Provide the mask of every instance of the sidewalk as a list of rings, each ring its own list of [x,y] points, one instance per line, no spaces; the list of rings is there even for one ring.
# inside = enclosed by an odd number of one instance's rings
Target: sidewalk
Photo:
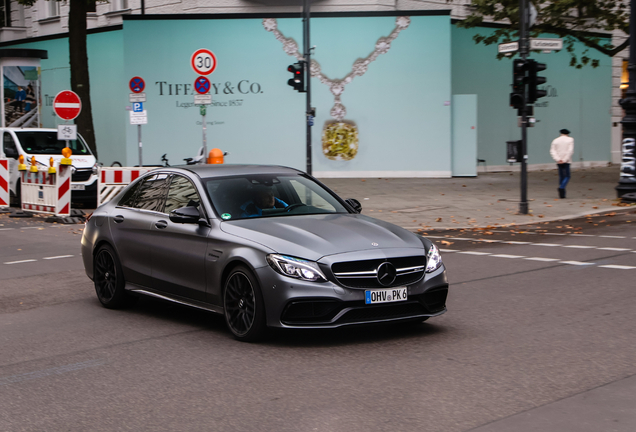
[[[412,178],[319,179],[343,198],[356,198],[362,203],[363,214],[396,224],[412,231],[420,229],[452,229],[523,224],[565,219],[606,211],[620,209],[615,189],[619,179],[620,167],[616,166],[589,168],[573,170],[567,189],[567,199],[558,199],[558,170],[534,171],[528,173],[528,185],[529,215],[518,215],[520,192],[520,172],[480,173],[478,177],[442,179]]]

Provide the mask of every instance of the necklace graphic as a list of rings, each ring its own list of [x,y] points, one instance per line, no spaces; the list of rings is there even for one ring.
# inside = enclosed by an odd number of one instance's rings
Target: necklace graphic
[[[334,97],[334,104],[330,111],[332,119],[325,122],[322,135],[322,144],[323,154],[330,160],[352,160],[358,152],[358,128],[355,122],[343,119],[347,112],[341,101],[341,96],[346,86],[357,76],[361,76],[367,72],[369,64],[376,60],[379,55],[387,53],[391,47],[391,43],[396,39],[400,32],[408,27],[410,23],[410,18],[406,16],[396,17],[396,26],[388,36],[379,38],[375,44],[375,50],[365,58],[358,58],[353,64],[352,69],[343,79],[329,79],[322,71],[319,63],[315,60],[311,60],[310,75],[318,78],[320,82],[327,85]],[[266,31],[273,33],[276,39],[282,43],[285,52],[299,60],[303,58],[298,49],[298,45],[294,39],[285,37],[277,28],[277,20],[272,18],[263,19],[263,25]]]

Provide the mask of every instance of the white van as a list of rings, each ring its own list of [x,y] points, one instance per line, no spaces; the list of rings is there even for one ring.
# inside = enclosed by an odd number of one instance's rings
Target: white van
[[[25,163],[29,169],[33,155],[38,165],[48,167],[51,156],[58,164],[62,158],[62,150],[68,143],[57,139],[57,129],[25,128],[0,128],[2,135],[2,149],[0,156],[9,160],[10,185],[11,198],[15,203],[20,203],[20,177],[18,169],[18,157],[23,154]],[[72,151],[71,203],[83,203],[89,206],[95,206],[97,201],[97,179],[98,165],[96,159],[82,137],[78,133],[78,139],[69,141],[68,145]]]

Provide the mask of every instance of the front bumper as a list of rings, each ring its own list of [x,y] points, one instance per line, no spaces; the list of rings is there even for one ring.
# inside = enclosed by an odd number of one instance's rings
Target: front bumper
[[[268,326],[280,328],[334,328],[343,326],[417,319],[442,315],[446,310],[446,300],[449,287],[444,265],[418,282],[408,286],[408,301],[369,305],[365,304],[365,290],[342,287],[332,282],[315,283],[302,281],[282,276],[267,266],[256,270],[262,289],[265,303]]]
[[[94,181],[89,184],[85,184],[85,190],[71,190],[71,199],[72,203],[97,203],[97,178],[95,177]],[[83,182],[79,182],[80,184],[84,184]]]

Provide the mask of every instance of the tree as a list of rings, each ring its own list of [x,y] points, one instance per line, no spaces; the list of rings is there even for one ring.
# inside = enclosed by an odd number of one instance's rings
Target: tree
[[[87,14],[89,5],[93,6],[96,0],[70,0],[69,5],[70,9],[69,14],[68,26],[69,30],[69,57],[71,81],[71,90],[78,94],[82,102],[82,111],[75,121],[77,125],[79,133],[83,136],[94,155],[97,157],[97,152],[92,114],[87,48]],[[28,6],[32,6],[37,0],[16,0],[21,4]]]
[[[619,30],[629,34],[629,2],[606,0],[531,0],[537,11],[536,23],[530,30],[530,37],[536,37],[543,33],[554,34],[563,39],[565,48],[571,55],[570,66],[580,68],[588,64],[596,68],[599,64],[598,58],[592,58],[589,54],[590,49],[609,56],[614,56],[629,45],[629,39],[616,47],[598,33]],[[484,20],[507,23],[507,27],[499,28],[489,35],[476,34],[473,38],[475,42],[487,45],[509,42],[518,39],[519,25],[519,0],[471,0],[469,8],[473,11],[467,18],[457,23],[458,27],[469,28],[480,26]],[[574,45],[577,40],[587,47],[579,56],[575,53]],[[505,54],[498,54],[497,58],[501,59]]]

